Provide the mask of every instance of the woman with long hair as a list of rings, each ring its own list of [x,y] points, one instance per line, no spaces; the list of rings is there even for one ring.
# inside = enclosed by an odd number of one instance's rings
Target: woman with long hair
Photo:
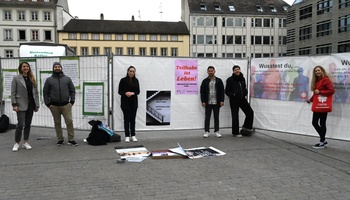
[[[320,95],[328,97],[332,96],[334,93],[334,89],[333,84],[325,70],[322,66],[316,66],[315,68],[314,66],[310,89],[313,93],[312,97],[307,101],[308,103],[312,102],[314,103],[318,101],[315,95]],[[319,135],[320,139],[319,143],[315,144],[312,148],[325,148],[325,147],[328,143],[325,138],[327,129],[326,127],[326,123],[328,112],[319,112],[313,111],[313,113],[312,124]]]
[[[38,92],[37,83],[34,76],[30,66],[27,62],[21,62],[18,68],[19,75],[14,76],[12,81],[11,88],[11,102],[13,107],[13,111],[17,112],[17,124],[15,134],[15,143],[13,147],[12,151],[17,152],[20,146],[19,143],[20,143],[23,131],[23,142],[22,147],[29,150],[32,149],[28,142],[33,114],[34,111],[37,112],[39,108],[39,99]]]
[[[121,79],[119,85],[118,94],[121,95],[121,108],[123,112],[124,118],[125,143],[126,142],[130,142],[130,136],[132,141],[137,142],[137,140],[135,130],[135,124],[136,116],[138,105],[138,100],[137,95],[139,95],[140,91],[139,82],[135,75],[136,71],[135,66],[131,66],[127,69],[127,73],[125,77]]]

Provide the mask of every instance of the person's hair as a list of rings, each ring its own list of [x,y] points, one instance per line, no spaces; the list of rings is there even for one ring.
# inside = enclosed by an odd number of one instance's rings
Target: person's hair
[[[232,69],[234,71],[235,68],[237,68],[241,69],[240,66],[236,65],[234,65]]]
[[[126,77],[129,78],[130,78],[128,74],[128,71],[133,68],[135,71],[134,77],[131,77],[133,78],[131,79],[136,78],[136,68],[133,66],[129,66],[127,70]]]
[[[210,69],[213,69],[215,72],[215,67],[213,66],[208,66],[207,71]]]
[[[317,77],[315,73],[315,69],[318,68],[320,68],[322,73],[322,77],[329,77],[328,73],[326,71],[323,67],[318,65],[319,66],[315,66],[313,69],[312,77],[311,82],[310,90],[313,91],[316,89],[316,85]]]
[[[36,86],[36,81],[30,66],[28,62],[21,62],[19,65],[18,70],[20,74],[24,73],[22,71],[22,66],[23,64],[27,64],[29,66],[29,70],[27,74],[27,75],[33,86]]]

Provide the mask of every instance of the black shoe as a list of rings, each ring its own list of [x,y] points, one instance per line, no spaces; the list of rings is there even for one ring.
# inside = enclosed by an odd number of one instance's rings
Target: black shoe
[[[326,141],[323,142],[324,146],[325,146],[329,143]]]
[[[60,146],[64,144],[64,141],[63,140],[59,140],[57,143],[57,146]]]
[[[313,147],[312,145],[313,148],[318,149],[325,148],[325,147],[324,143],[319,143],[315,144]]]
[[[72,141],[68,141],[68,144],[72,146],[78,146],[78,145],[73,139]]]

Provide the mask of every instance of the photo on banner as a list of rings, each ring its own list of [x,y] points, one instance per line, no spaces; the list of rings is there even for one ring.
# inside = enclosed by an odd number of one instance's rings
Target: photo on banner
[[[146,94],[147,95],[146,102],[146,124],[147,126],[154,125],[170,125],[170,115],[171,95],[171,91],[147,91]]]

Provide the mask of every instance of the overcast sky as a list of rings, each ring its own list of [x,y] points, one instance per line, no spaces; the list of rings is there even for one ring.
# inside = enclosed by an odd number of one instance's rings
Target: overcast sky
[[[135,20],[152,21],[181,21],[181,0],[100,0],[96,1],[84,0],[68,0],[69,9],[71,16],[76,16],[80,19],[100,19],[100,14],[103,12],[105,20],[131,20],[131,16],[134,14]],[[294,2],[294,0],[287,0],[286,2],[290,4]]]

